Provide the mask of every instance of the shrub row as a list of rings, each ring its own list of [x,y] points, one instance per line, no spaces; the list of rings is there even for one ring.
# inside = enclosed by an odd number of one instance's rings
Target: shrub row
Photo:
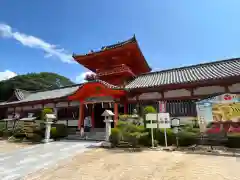
[[[10,130],[4,130],[0,131],[0,136],[3,137],[7,138],[11,136],[13,136],[17,139],[22,139],[26,138],[31,141],[35,142],[39,142],[44,138],[45,134],[45,127],[37,129],[33,129],[32,135],[28,137],[26,137],[25,131],[24,133],[22,129],[16,129],[14,133]],[[50,133],[50,138],[57,140],[63,138],[67,136],[67,129],[66,125],[62,124],[53,124]]]
[[[151,134],[150,129],[145,129],[144,126],[138,126],[128,122],[125,122],[119,121],[117,127],[112,129],[111,133],[110,140],[113,146],[117,146],[122,142],[120,141],[128,142],[130,145],[135,146],[150,146],[152,145]],[[196,129],[191,129],[189,128],[186,132],[186,129],[178,134],[179,141],[179,145],[182,146],[187,146],[192,145],[197,143],[197,137],[198,133]],[[154,144],[165,145],[165,141],[164,130],[162,129],[154,129],[153,133],[154,139]],[[176,137],[172,130],[173,129],[166,129],[167,139],[168,146],[169,145],[177,144],[176,143]]]

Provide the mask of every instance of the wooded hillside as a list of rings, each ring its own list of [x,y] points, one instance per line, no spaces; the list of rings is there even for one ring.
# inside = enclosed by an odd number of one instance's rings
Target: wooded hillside
[[[63,76],[53,73],[44,72],[40,73],[31,73],[24,75],[20,75],[5,81],[0,81],[0,102],[8,100],[11,96],[15,88],[16,89],[17,88],[26,90],[31,91],[47,90],[54,89],[65,86],[72,85],[74,84],[71,80]]]

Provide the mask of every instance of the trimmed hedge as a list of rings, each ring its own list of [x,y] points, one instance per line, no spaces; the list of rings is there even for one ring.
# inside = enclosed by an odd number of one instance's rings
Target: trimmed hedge
[[[193,132],[189,132],[185,131],[187,132],[181,132],[178,134],[179,140],[179,146],[188,146],[192,145],[197,144],[197,134]]]
[[[133,147],[135,147],[139,145],[144,146],[150,146],[152,145],[151,134],[151,130],[149,129],[145,129],[144,126],[138,126],[128,122],[124,121],[119,121],[117,127],[112,129],[112,133],[110,137],[110,141],[114,147],[120,145],[118,144],[122,141],[127,142]],[[178,135],[179,142],[179,146],[187,146],[192,145],[197,143],[197,137],[199,133],[199,128],[186,127],[182,129],[182,130]],[[161,145],[165,145],[165,140],[164,129],[154,129],[153,132],[155,147],[157,144]],[[167,139],[167,144],[170,146],[174,144],[176,144],[176,136],[173,132],[172,129],[166,129]]]
[[[111,142],[113,147],[114,147],[118,146],[121,140],[121,131],[117,128],[113,128],[111,129],[110,142]]]
[[[50,137],[55,140],[65,138],[68,134],[67,130],[67,126],[63,124],[53,124],[51,128],[51,132]]]
[[[122,140],[122,142],[124,142],[128,143],[130,147],[136,147],[140,145],[141,143],[146,142],[142,139],[148,139],[148,132],[146,132],[144,126],[139,126],[134,124],[130,122],[123,121],[119,121],[116,128],[112,128],[111,132],[110,141],[114,147],[118,146]]]
[[[240,134],[228,134],[228,140],[226,146],[232,148],[240,148]]]
[[[4,138],[12,136],[13,134],[11,130],[5,130],[3,131],[2,132],[2,137],[6,137]]]

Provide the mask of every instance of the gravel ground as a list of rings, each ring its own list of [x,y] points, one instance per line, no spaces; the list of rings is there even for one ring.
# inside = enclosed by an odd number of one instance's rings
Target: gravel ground
[[[177,180],[222,180],[240,180],[240,175],[238,171],[240,167],[240,159],[233,157],[214,156],[206,155],[186,154],[179,152],[174,152],[154,151],[148,150],[140,152],[126,152],[122,150],[115,150],[95,149],[90,151],[80,154],[69,160],[61,162],[56,166],[43,170],[34,173],[25,178],[25,180],[104,180]]]
[[[6,153],[19,149],[30,146],[30,144],[24,143],[17,143],[9,142],[6,140],[0,140],[0,153]]]

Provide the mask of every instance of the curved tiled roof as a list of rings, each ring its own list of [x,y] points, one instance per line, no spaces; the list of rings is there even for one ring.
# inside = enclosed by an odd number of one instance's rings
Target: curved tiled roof
[[[82,85],[77,85],[75,86],[65,87],[63,88],[51,90],[48,91],[36,92],[30,94],[25,98],[21,100],[17,101],[4,103],[0,103],[0,105],[6,105],[15,104],[31,102],[44,100],[55,99],[66,97],[72,94],[78,90],[78,88]]]
[[[15,89],[14,94],[15,92],[15,96],[16,96],[18,100],[23,100],[24,99],[32,93],[30,92],[25,90],[19,89]]]
[[[82,86],[87,83],[93,83],[98,82],[104,85],[108,88],[115,89],[123,89],[119,87],[114,85],[113,85],[101,80],[96,80],[92,81],[81,84],[71,86],[67,86],[59,89],[50,90],[46,91],[32,92],[31,93],[27,91],[18,89],[15,90],[15,93],[18,99],[18,101],[0,103],[0,107],[2,105],[7,105],[31,102],[38,101],[54,99],[63,98],[69,96],[73,94]]]
[[[106,83],[108,82],[101,80],[97,79],[92,81],[86,82],[87,83],[96,83],[97,82],[104,85],[108,88],[113,89],[124,89],[118,86],[113,85],[109,83]]]
[[[94,54],[103,52],[103,51],[117,48],[129,43],[136,43],[137,41],[135,35],[133,37],[127,40],[120,42],[118,42],[118,43],[106,46],[103,46],[100,50],[96,51],[91,50],[89,53],[83,54],[82,55],[78,54],[78,55],[74,53],[73,54],[72,56],[73,58],[79,56],[86,56]]]
[[[182,67],[173,69],[165,70],[143,74],[137,77],[129,83],[125,87],[131,89],[138,88],[144,88],[155,87],[173,84],[188,83],[203,81],[209,80],[218,79],[229,77],[233,77],[240,76],[240,59],[238,58],[236,59],[231,59],[219,61],[214,62]]]
[[[118,43],[107,46],[103,46],[101,49],[103,52],[103,50],[112,49],[123,46],[124,45],[130,43],[136,43],[137,42],[136,39],[135,34],[133,37],[125,41],[119,42]]]

